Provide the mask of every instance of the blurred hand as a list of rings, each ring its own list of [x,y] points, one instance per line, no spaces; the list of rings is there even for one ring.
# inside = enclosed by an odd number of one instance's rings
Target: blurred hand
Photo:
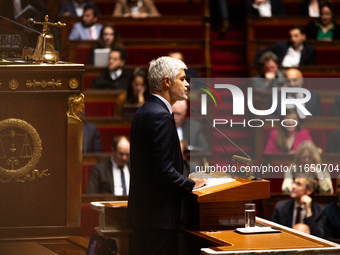
[[[201,187],[206,186],[209,181],[208,178],[190,178],[190,175],[189,178],[193,180],[194,182],[195,180],[195,185],[193,189],[196,189]]]
[[[130,14],[130,17],[138,19],[145,18],[147,18],[149,16],[148,13],[141,13],[137,14]]]
[[[312,216],[312,211],[311,207],[312,199],[311,197],[307,195],[303,195],[302,197],[301,195],[300,202],[301,204],[305,204],[306,208],[306,216],[307,218],[311,216]]]
[[[266,74],[265,72],[265,77],[268,79],[274,79],[276,77],[276,73],[272,72],[267,72]]]

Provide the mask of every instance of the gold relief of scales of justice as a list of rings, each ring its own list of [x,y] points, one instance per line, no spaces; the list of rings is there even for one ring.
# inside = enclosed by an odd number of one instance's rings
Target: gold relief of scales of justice
[[[16,157],[17,151],[15,140],[16,138],[24,137],[23,141],[19,158],[24,159],[28,159],[32,158],[32,150],[31,145],[26,132],[23,134],[17,133],[13,128],[8,132],[10,133],[0,135],[0,160],[5,160],[6,165],[10,166],[10,170],[15,170],[15,166],[18,166],[20,162]],[[9,150],[11,155],[12,156],[7,156],[8,151],[6,154],[2,141],[7,137],[11,137],[11,141]]]

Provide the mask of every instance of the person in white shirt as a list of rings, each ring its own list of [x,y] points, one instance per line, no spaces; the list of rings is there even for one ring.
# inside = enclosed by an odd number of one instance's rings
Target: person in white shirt
[[[124,136],[119,136],[114,139],[112,147],[112,156],[99,162],[93,166],[91,175],[88,181],[87,193],[109,193],[118,196],[128,195],[129,191],[129,186],[130,176],[128,164],[130,156],[130,143],[128,139]]]
[[[253,0],[248,2],[248,7],[247,5],[248,11],[248,15],[262,17],[284,16],[285,16],[285,8],[284,4],[282,0]]]

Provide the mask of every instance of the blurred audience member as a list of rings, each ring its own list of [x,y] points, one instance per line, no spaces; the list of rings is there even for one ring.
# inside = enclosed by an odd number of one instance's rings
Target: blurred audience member
[[[100,32],[102,28],[102,24],[96,24],[96,23],[98,19],[98,13],[96,9],[92,6],[86,6],[85,5],[81,23],[80,21],[74,24],[71,31],[68,39],[71,40],[97,40],[99,37]]]
[[[120,17],[122,16],[126,17],[139,18],[156,17],[160,16],[160,14],[157,9],[152,0],[117,0],[115,6],[112,16],[116,17]]]
[[[310,227],[306,224],[302,223],[298,223],[294,225],[293,229],[307,234],[310,234]]]
[[[294,181],[292,191],[290,195],[291,199],[278,202],[275,208],[274,213],[272,219],[273,222],[289,227],[294,228],[296,224],[301,223],[308,225],[310,230],[310,234],[320,237],[324,237],[325,231],[324,227],[327,220],[326,214],[322,206],[313,201],[312,196],[317,186],[317,180],[313,178],[306,178],[302,175],[295,178]]]
[[[300,143],[305,140],[313,141],[310,135],[308,130],[302,127],[302,121],[298,115],[295,108],[291,108],[286,110],[286,115],[280,117],[280,123],[277,129],[271,130],[267,144],[264,150],[264,153],[269,154],[281,153],[288,154],[293,154],[296,150]],[[285,127],[280,124],[284,121]]]
[[[279,42],[274,46],[260,50],[257,53],[254,62],[254,66],[258,65],[258,61],[260,57],[264,52],[269,51],[273,52],[277,57],[277,63],[285,67],[296,67],[302,65],[316,65],[315,49],[314,47],[306,43],[305,44],[306,36],[302,28],[296,26],[289,29],[290,40],[285,42]]]
[[[337,193],[336,200],[326,206],[325,209],[327,216],[327,222],[325,232],[325,238],[340,238],[340,174],[337,178],[336,195]]]
[[[327,146],[327,150],[326,148],[327,153],[340,153],[340,129],[333,131],[328,141]]]
[[[187,108],[187,101],[177,101],[172,107],[173,112],[177,130],[180,141],[184,140],[188,142],[190,150],[198,150],[206,153],[210,152],[209,144],[207,142],[202,131],[199,123],[195,121],[186,118]]]
[[[301,16],[318,17],[320,16],[319,5],[319,0],[303,0],[299,5],[299,15]]]
[[[210,17],[212,20],[212,22],[215,22],[222,23],[222,25],[219,30],[219,35],[222,39],[223,38],[227,31],[229,27],[229,11],[227,3],[227,0],[216,0],[214,1],[210,1]]]
[[[312,117],[318,116],[322,116],[322,111],[320,97],[317,91],[308,90],[311,94],[311,97],[309,101],[302,105],[310,112]],[[304,80],[301,71],[295,68],[291,68],[286,71],[286,77],[287,79],[285,84],[284,87],[301,88],[304,84]],[[274,115],[281,115],[281,92],[278,92],[277,108],[276,109],[274,113]],[[287,93],[287,98],[290,99],[295,99],[303,98],[306,96],[302,93]],[[304,119],[306,116],[300,109],[296,109],[300,117]],[[292,104],[287,104],[287,108],[291,108],[296,106]]]
[[[133,73],[126,92],[125,92],[118,97],[117,102],[115,108],[115,116],[122,116],[123,110],[123,106],[126,105],[136,105],[140,106],[143,105],[150,95],[148,83],[146,76],[146,72],[140,68],[136,68]]]
[[[121,41],[121,39],[118,31],[114,25],[110,23],[106,23],[102,28],[100,32],[100,35],[98,40],[98,44],[94,45],[91,49],[90,53],[90,57],[89,64],[92,65],[94,64],[94,50],[97,49],[109,49],[118,48],[125,49],[125,47]]]
[[[306,28],[306,31],[307,39],[312,40],[319,40],[330,41],[338,39],[340,39],[340,27],[334,20],[334,14],[332,5],[328,2],[324,2],[320,4],[320,16],[318,21],[314,22],[310,22]]]
[[[282,0],[251,0],[251,1],[247,3],[248,15],[254,16],[265,17],[281,16],[285,16],[285,8],[284,4]]]
[[[60,3],[59,8],[58,18],[62,17],[63,16],[75,16],[82,17],[83,15],[85,5],[86,6],[90,6],[94,7],[97,11],[99,13],[98,9],[94,2],[93,1],[83,0],[67,0],[69,1],[62,2]]]
[[[190,83],[190,79],[193,78],[199,78],[199,76],[195,69],[189,68],[184,70],[185,72],[187,81]],[[173,58],[178,59],[184,62],[185,62],[184,57],[181,51],[177,50],[173,50],[169,52],[168,56]]]
[[[84,153],[103,152],[100,136],[96,125],[83,120],[83,151]]]
[[[189,161],[189,158],[190,152],[188,148],[188,144],[185,140],[181,140],[180,143],[183,160],[183,175],[188,177],[190,174],[195,172],[195,165]]]
[[[117,89],[126,90],[128,86],[130,80],[131,74],[126,71],[123,68],[125,64],[126,58],[125,51],[121,49],[112,49],[109,55],[108,66],[104,72],[100,75],[95,78],[91,86],[92,89]]]
[[[277,57],[273,52],[267,51],[262,54],[259,60],[259,74],[256,75],[253,79],[253,86],[255,90],[261,91],[265,90],[270,89],[273,87],[280,87],[284,85],[285,81],[285,71],[283,70],[279,70],[278,68],[277,61]]]
[[[332,195],[334,191],[330,174],[328,169],[323,167],[320,152],[319,154],[318,149],[310,140],[301,142],[296,151],[290,172],[285,172],[284,177],[284,181],[282,185],[282,192],[285,194],[289,194],[291,193],[294,180],[296,173],[303,172],[309,173],[311,178],[314,178],[318,180],[318,186],[315,193]]]
[[[43,1],[35,0],[24,1],[8,0],[3,0],[2,2],[0,1],[1,6],[0,7],[0,15],[15,21],[25,26],[28,18],[32,18],[36,21],[41,22],[45,20],[45,15],[49,15],[48,9],[46,5]],[[14,26],[17,31],[17,33],[22,35],[26,38],[25,43],[28,41],[28,47],[35,48],[37,43],[38,34],[32,31],[27,29],[27,30],[19,26],[15,25]],[[27,16],[27,12],[21,12],[30,4],[34,9],[34,15]],[[41,27],[36,27],[33,28],[40,32],[41,32]],[[56,31],[52,31],[54,36]]]
[[[336,96],[334,103],[332,107],[331,114],[331,116],[340,117],[340,96]]]
[[[110,193],[119,196],[124,195],[128,195],[129,191],[129,182],[130,176],[128,164],[130,155],[130,143],[125,136],[121,136],[115,138],[112,145],[112,154],[110,158],[107,158],[99,162],[93,166],[91,175],[88,181],[87,193]]]

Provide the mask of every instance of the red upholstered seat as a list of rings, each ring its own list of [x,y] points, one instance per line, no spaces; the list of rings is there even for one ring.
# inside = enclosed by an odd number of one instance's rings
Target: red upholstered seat
[[[82,193],[86,193],[87,190],[88,180],[92,172],[92,170],[93,164],[91,163],[84,163],[82,166]]]
[[[116,104],[116,102],[110,101],[106,102],[85,102],[85,116],[88,117],[109,117],[114,115],[114,111]]]
[[[88,73],[86,75],[86,72],[83,76],[83,90],[85,90],[90,89],[93,81],[98,74]]]
[[[114,138],[118,136],[124,135],[125,136],[130,137],[130,127],[99,127],[98,130],[101,138],[103,150],[105,152],[111,152],[112,150],[112,143]]]
[[[81,207],[81,236],[84,237],[90,237],[92,233],[98,233],[94,230],[96,229],[94,228],[99,226],[99,215],[98,211],[92,209],[90,204],[82,204]]]

